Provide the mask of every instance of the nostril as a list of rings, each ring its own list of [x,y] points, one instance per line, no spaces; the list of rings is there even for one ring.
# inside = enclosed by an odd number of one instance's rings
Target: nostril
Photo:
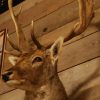
[[[7,75],[2,75],[2,80],[3,78],[4,82],[7,82],[9,80],[9,76]]]

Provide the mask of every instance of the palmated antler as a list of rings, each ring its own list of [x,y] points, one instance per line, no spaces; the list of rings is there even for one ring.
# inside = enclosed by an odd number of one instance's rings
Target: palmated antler
[[[32,26],[31,33],[31,37],[33,41],[37,47],[38,49],[42,49],[43,47],[40,43],[36,38],[34,34],[34,28],[33,24],[34,26],[33,20],[31,24]]]
[[[8,39],[8,40],[12,47],[18,51],[20,51],[24,52],[26,50],[30,49],[30,48],[29,44],[25,38],[25,36],[20,25],[18,21],[18,19],[19,13],[16,17],[14,14],[12,6],[12,0],[8,0],[8,5],[11,16],[15,26],[17,37],[18,41],[18,45],[17,46],[13,43],[11,42],[9,38]],[[21,8],[20,11],[21,13]]]
[[[93,7],[94,3],[93,0],[78,0],[79,6],[79,19],[80,21],[79,22],[75,24],[74,28],[72,29],[70,33],[67,33],[70,35],[66,35],[68,36],[63,40],[66,41],[67,41],[78,35],[79,35],[86,30],[86,29],[90,23],[94,16],[94,5]]]

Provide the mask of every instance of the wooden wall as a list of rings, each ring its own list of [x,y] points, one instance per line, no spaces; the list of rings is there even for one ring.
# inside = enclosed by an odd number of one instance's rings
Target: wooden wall
[[[76,100],[82,100],[82,93],[86,96],[86,99],[83,99],[84,100],[99,100],[100,99],[99,95],[100,87],[100,59],[100,0],[94,0],[95,2],[95,16],[91,24],[83,34],[76,37],[65,43],[64,44],[62,52],[59,59],[58,66],[58,72],[61,79],[64,85],[69,96],[72,97],[75,95]],[[74,24],[77,22],[78,18],[78,4],[76,0],[31,0],[23,2],[23,9],[21,14],[19,18],[21,25],[22,23],[23,30],[26,36],[28,41],[31,42],[30,34],[30,26],[31,20],[34,20],[34,25],[35,33],[36,35],[43,45],[46,45],[50,43],[55,41],[59,36],[64,36],[68,35]],[[15,31],[12,20],[11,19],[9,15],[9,14],[8,10],[7,12],[1,15],[0,16],[0,30],[6,27],[8,28],[8,31],[12,41],[16,42],[15,37]],[[7,92],[11,93],[13,92],[8,92],[13,90],[9,87],[0,82],[0,100],[9,100],[3,98],[5,97],[1,94],[7,95]],[[15,6],[15,12],[17,13],[20,5],[19,4],[16,8]],[[7,48],[7,49],[12,50],[8,43]],[[87,96],[85,94],[89,93],[93,96]],[[20,91],[18,90],[14,90],[15,94],[17,92],[15,91]]]

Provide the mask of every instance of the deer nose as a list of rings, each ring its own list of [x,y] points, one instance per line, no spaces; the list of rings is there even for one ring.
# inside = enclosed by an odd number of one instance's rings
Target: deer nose
[[[2,78],[4,82],[10,81],[9,80],[9,76],[13,73],[11,72],[7,72],[7,73],[2,75]]]

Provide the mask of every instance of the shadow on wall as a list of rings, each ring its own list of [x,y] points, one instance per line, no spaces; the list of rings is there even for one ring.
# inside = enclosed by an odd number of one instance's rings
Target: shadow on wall
[[[87,78],[86,81],[85,81],[79,85],[78,84],[77,89],[76,87],[74,91],[73,89],[73,93],[69,96],[70,99],[68,100],[100,100],[100,85],[95,86],[91,88],[86,89],[80,92],[81,89],[90,82],[95,79],[99,77],[100,77],[100,66],[99,66],[90,77]],[[100,65],[100,61],[98,64]]]

